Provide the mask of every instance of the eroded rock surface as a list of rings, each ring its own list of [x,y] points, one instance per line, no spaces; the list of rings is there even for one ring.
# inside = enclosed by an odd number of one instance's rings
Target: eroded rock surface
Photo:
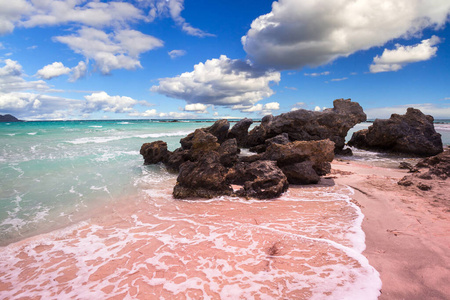
[[[390,119],[376,119],[373,124],[368,128],[354,133],[348,145],[362,149],[395,152],[425,156],[437,155],[443,151],[443,147],[441,135],[435,131],[433,123],[434,120],[432,116],[423,114],[420,110],[412,108],[408,108],[405,115],[392,114]]]

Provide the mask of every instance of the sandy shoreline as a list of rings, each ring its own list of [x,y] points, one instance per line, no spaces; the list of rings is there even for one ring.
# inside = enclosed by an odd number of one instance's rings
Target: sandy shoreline
[[[366,249],[363,253],[369,260],[370,264],[377,269],[383,282],[382,293],[379,299],[450,299],[450,286],[448,282],[450,275],[450,221],[449,217],[450,207],[450,185],[444,181],[432,182],[433,187],[431,191],[422,191],[414,186],[406,187],[397,185],[397,181],[407,174],[407,170],[382,168],[341,160],[336,160],[332,163],[333,171],[332,177],[336,183],[350,186],[355,189],[354,200],[359,204],[365,217],[362,226],[366,236]]]

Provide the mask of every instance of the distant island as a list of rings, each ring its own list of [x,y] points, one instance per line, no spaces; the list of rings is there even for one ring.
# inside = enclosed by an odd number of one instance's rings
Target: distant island
[[[0,122],[21,122],[20,120],[13,116],[9,114],[5,114],[7,115],[0,115]]]

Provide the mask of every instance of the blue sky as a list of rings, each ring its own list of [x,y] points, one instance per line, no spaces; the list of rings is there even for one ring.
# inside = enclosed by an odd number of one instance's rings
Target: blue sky
[[[56,119],[191,118],[260,118],[266,114],[278,114],[301,108],[315,110],[331,107],[333,99],[348,98],[360,103],[370,118],[387,117],[392,113],[404,113],[407,107],[413,106],[437,118],[450,118],[450,15],[450,2],[446,0],[357,0],[353,1],[331,0],[251,0],[243,1],[169,0],[102,1],[82,0],[0,0],[0,114],[9,113],[26,120]]]

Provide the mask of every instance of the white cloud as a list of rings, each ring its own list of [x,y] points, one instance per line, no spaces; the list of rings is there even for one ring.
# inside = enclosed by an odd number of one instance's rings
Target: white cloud
[[[134,117],[152,117],[159,116],[159,115],[156,110],[157,109],[152,109],[142,112],[132,112],[128,114],[129,116]]]
[[[328,75],[331,73],[328,71],[324,71],[326,72],[316,73],[304,73],[304,76],[316,77],[321,76]]]
[[[27,81],[22,77],[26,76],[23,73],[22,66],[16,61],[9,59],[3,61],[5,65],[0,68],[0,93],[5,93],[31,90],[38,91],[44,91],[50,89],[47,85],[43,80],[33,81]]]
[[[318,106],[317,105],[314,109],[314,111],[321,111],[321,108]]]
[[[223,55],[218,59],[212,59],[194,66],[194,71],[184,73],[176,77],[170,78],[163,78],[159,80],[159,85],[151,87],[151,91],[163,94],[169,97],[186,100],[188,104],[197,103],[230,106],[240,105],[247,106],[251,106],[262,99],[270,96],[274,93],[270,86],[270,82],[278,83],[280,80],[280,73],[278,72],[256,69],[247,62],[236,60],[232,60]]]
[[[424,114],[428,115],[432,115],[436,119],[447,119],[450,115],[450,105],[437,105],[433,103],[422,103],[420,104],[411,104],[401,105],[389,107],[381,107],[375,108],[365,109],[368,119],[383,118],[383,119],[390,118],[391,114],[405,114],[408,107],[412,107],[421,110]]]
[[[251,24],[251,28],[242,39],[244,49],[247,53],[257,64],[272,67],[278,69],[296,69],[307,65],[312,66],[319,66],[330,62],[339,57],[345,57],[359,50],[368,49],[375,46],[381,46],[392,39],[402,37],[407,38],[421,33],[424,28],[442,26],[446,23],[450,9],[450,2],[446,0],[363,0],[353,1],[331,0],[311,0],[307,1],[287,0],[280,0],[272,3],[272,11],[255,19]]]
[[[166,118],[181,119],[192,119],[197,117],[197,115],[192,113],[180,112],[170,112],[168,113],[159,113],[158,116],[162,118]]]
[[[168,53],[168,54],[172,60],[173,59],[181,56],[183,56],[187,53],[186,52],[185,50],[173,50],[169,52]]]
[[[0,0],[0,35],[11,33],[14,29],[16,24],[21,18],[23,14],[29,13],[32,9],[31,5],[27,1],[23,0],[16,0],[12,1],[8,0]]]
[[[70,77],[69,81],[74,82],[77,80],[86,76],[87,69],[87,65],[85,62],[81,61],[80,61],[77,66],[73,67],[71,70],[72,73]]]
[[[20,25],[26,27],[32,27],[46,25],[57,25],[67,23],[75,23],[94,27],[115,26],[121,26],[133,21],[146,19],[141,11],[130,3],[114,1],[110,2],[88,1],[76,1],[72,0],[68,1],[54,0],[32,0],[33,8],[32,13],[23,16],[24,20],[20,22]]]
[[[207,107],[209,106],[201,103],[194,103],[192,104],[187,104],[184,109],[186,111],[194,111],[200,113],[207,113]]]
[[[271,102],[264,105],[264,110],[279,110],[280,108],[280,104],[277,102]]]
[[[105,91],[93,93],[84,97],[86,100],[86,105],[83,111],[88,113],[98,111],[118,113],[133,113],[133,107],[140,102],[129,97],[123,96],[110,96]]]
[[[163,46],[163,42],[155,37],[147,35],[135,30],[120,30],[114,33],[109,34],[97,29],[84,27],[78,31],[78,35],[62,36],[56,36],[55,40],[66,44],[74,51],[83,55],[88,59],[93,59],[102,73],[107,74],[111,72],[111,70],[124,68],[129,70],[141,67],[139,59],[139,55],[144,52]]]
[[[177,25],[181,27],[183,31],[190,35],[201,37],[212,36],[216,36],[194,27],[187,22],[181,15],[184,8],[184,0],[137,0],[142,4],[150,7],[149,16],[151,21],[157,17],[161,17],[169,15],[174,21]]]
[[[437,47],[432,47],[441,42],[438,36],[433,36],[429,39],[425,39],[419,44],[411,46],[403,46],[399,44],[396,44],[396,49],[392,50],[386,49],[385,48],[381,56],[377,56],[373,59],[373,63],[370,66],[370,72],[373,73],[393,71],[397,71],[405,66],[406,64],[428,60],[435,56],[437,51]]]
[[[348,77],[345,77],[341,78],[337,78],[331,79],[332,82],[336,82],[343,81],[348,79]]]
[[[71,69],[67,67],[64,66],[63,63],[59,62],[54,62],[54,63],[44,66],[42,69],[38,70],[37,74],[36,75],[44,79],[49,79],[70,73]]]

